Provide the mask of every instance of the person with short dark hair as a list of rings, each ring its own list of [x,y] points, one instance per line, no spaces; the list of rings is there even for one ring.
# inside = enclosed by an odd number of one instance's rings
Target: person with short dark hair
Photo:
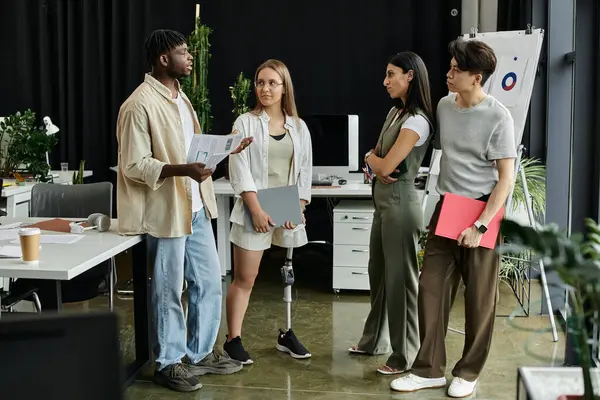
[[[505,203],[513,184],[516,149],[513,119],[508,109],[493,97],[482,90],[483,86],[496,69],[497,60],[493,50],[482,41],[458,39],[448,46],[452,57],[446,83],[451,93],[439,101],[437,112],[438,127],[436,141],[442,151],[437,189],[441,197],[431,218],[419,286],[419,313],[420,349],[409,375],[392,381],[390,385],[393,390],[406,392],[446,386],[445,370],[446,364],[445,336],[447,331],[450,311],[462,277],[465,287],[465,343],[462,357],[452,371],[453,379],[448,389],[448,396],[460,398],[472,395],[489,353],[494,326],[500,258],[494,249],[480,247],[480,241],[489,224]],[[434,235],[444,196],[446,192],[486,202],[484,210],[474,224],[466,229],[454,240]]]
[[[154,375],[155,382],[176,391],[189,392],[201,388],[198,376],[210,373],[219,374],[230,374],[241,370],[242,364],[213,350],[220,324],[222,295],[220,267],[210,219],[217,218],[216,202],[211,176],[213,172],[200,163],[187,164],[187,154],[194,136],[202,133],[196,114],[189,100],[180,87],[178,79],[190,75],[192,68],[192,57],[188,51],[185,37],[181,33],[169,30],[157,30],[150,35],[145,44],[145,54],[152,71],[120,107],[117,123],[118,157],[119,162],[117,190],[118,231],[124,235],[146,234],[149,262],[153,264],[152,291],[152,311],[155,328],[156,371]],[[188,308],[187,325],[181,301],[184,279],[188,284]],[[234,153],[241,151],[252,141],[246,138]]]
[[[400,374],[410,369],[419,348],[419,340],[417,300],[419,267],[417,254],[418,240],[422,226],[422,212],[414,182],[433,136],[433,113],[431,101],[428,71],[421,57],[411,51],[395,54],[386,66],[383,84],[394,105],[389,112],[383,126],[375,149],[368,152],[364,159],[376,176],[373,183],[373,200],[375,208],[370,236],[368,269],[370,286],[371,308],[364,325],[362,336],[357,345],[348,350],[352,353],[375,355],[387,353],[391,348],[392,352],[385,363],[376,370],[381,374],[388,375]]]

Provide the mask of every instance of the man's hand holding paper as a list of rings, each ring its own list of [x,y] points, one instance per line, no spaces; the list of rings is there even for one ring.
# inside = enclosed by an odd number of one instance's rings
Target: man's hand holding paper
[[[207,169],[203,163],[192,163],[188,165],[188,176],[196,181],[200,183],[202,182],[210,176],[211,176],[214,171],[213,169]]]

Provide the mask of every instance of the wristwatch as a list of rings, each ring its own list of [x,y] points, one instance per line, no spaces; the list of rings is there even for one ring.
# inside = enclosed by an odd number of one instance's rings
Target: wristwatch
[[[474,225],[479,232],[483,234],[484,234],[487,232],[488,228],[479,221],[477,220],[474,224]]]
[[[373,154],[373,150],[370,150],[365,154],[364,159],[365,163],[369,156]]]

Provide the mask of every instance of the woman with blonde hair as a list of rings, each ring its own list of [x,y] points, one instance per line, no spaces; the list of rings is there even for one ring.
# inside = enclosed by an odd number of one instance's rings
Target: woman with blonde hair
[[[274,245],[287,248],[300,247],[308,243],[304,226],[295,227],[288,221],[281,227],[275,228],[275,221],[262,209],[257,197],[257,190],[292,185],[298,186],[302,210],[310,203],[312,176],[312,153],[310,133],[305,123],[298,116],[295,103],[293,85],[287,66],[279,60],[269,59],[259,66],[254,79],[256,106],[253,110],[238,117],[233,128],[245,137],[254,137],[254,142],[245,152],[230,156],[229,163],[230,180],[237,199],[230,218],[232,224],[230,239],[234,246],[234,277],[227,294],[226,306],[228,333],[224,348],[230,357],[248,365],[254,362],[242,345],[241,336],[242,323],[264,251]],[[307,358],[312,356],[298,340],[291,329],[286,332],[280,330],[276,348],[296,358]],[[245,214],[248,210],[251,216],[252,230],[245,227]]]

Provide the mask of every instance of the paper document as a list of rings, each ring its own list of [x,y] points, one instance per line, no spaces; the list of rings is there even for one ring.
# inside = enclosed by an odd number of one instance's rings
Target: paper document
[[[86,235],[76,235],[72,234],[62,235],[46,235],[42,234],[40,237],[40,244],[72,244],[77,242],[82,239]],[[21,243],[17,240],[10,243]]]
[[[243,138],[242,134],[226,135],[214,135],[200,134],[193,137],[187,159],[187,163],[203,163],[207,169],[213,169],[233,151],[239,146]]]
[[[20,246],[2,246],[4,247],[0,247],[0,258],[19,258],[23,255],[22,254]]]
[[[18,235],[19,229],[4,229],[0,230],[0,241],[7,240],[11,240],[18,239]]]
[[[0,231],[2,230],[6,230],[10,229],[19,228],[25,225],[27,225],[26,223],[18,222],[14,223],[4,225],[0,225]]]

